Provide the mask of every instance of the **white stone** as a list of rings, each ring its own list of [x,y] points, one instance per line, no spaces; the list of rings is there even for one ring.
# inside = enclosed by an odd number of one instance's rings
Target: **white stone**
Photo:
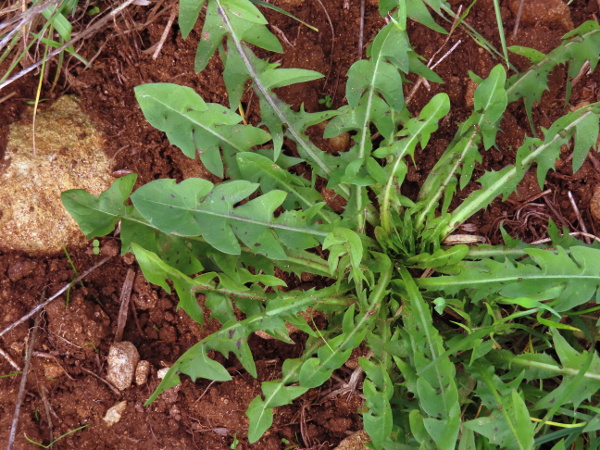
[[[150,362],[145,360],[140,360],[137,365],[135,372],[135,382],[137,386],[142,385],[147,382],[151,366]]]
[[[127,401],[123,401],[116,404],[108,409],[103,419],[109,427],[119,422],[125,409],[127,405]]]
[[[139,354],[136,348],[131,342],[124,341],[113,344],[109,350],[108,363],[107,380],[120,390],[124,390],[131,386],[136,368],[140,358]]]

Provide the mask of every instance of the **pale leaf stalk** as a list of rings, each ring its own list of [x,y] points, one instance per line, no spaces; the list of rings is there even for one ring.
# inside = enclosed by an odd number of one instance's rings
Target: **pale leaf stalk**
[[[391,174],[384,189],[384,193],[380,209],[380,218],[382,227],[386,233],[390,233],[392,231],[391,227],[390,204],[390,199],[392,190],[394,187],[395,174],[402,160],[410,147],[408,143],[401,152],[397,156],[393,164],[390,172]],[[412,136],[411,140],[418,139],[418,135],[416,134]]]
[[[512,419],[508,413],[507,408],[502,407],[504,403],[502,398],[496,389],[494,385],[493,381],[488,373],[484,370],[481,370],[481,375],[483,378],[498,405],[498,409],[500,409],[501,413],[505,420],[511,432],[514,437],[514,442],[518,445],[518,449],[525,450],[520,441],[518,433],[515,427]]]
[[[503,353],[499,353],[495,357],[503,360],[511,365],[517,365],[534,369],[538,369],[544,371],[551,371],[556,373],[556,376],[576,376],[580,373],[579,369],[558,366],[537,361],[522,359],[524,358],[518,358],[514,355],[508,355]],[[600,373],[586,371],[583,374],[583,378],[596,381],[600,381]]]
[[[471,216],[491,203],[493,199],[501,193],[506,184],[521,171],[528,166],[541,154],[549,147],[557,141],[563,139],[562,135],[557,133],[551,141],[541,145],[522,160],[519,168],[515,165],[503,176],[490,186],[490,188],[469,200],[467,199],[451,213],[450,219],[442,230],[442,237],[448,236]],[[594,112],[590,110],[582,115],[567,126],[562,133],[568,133],[575,129],[577,125]]]
[[[473,145],[478,135],[478,128],[476,125],[464,148],[457,159],[454,163],[450,171],[434,195],[430,196],[422,211],[418,216],[415,222],[415,228],[420,229],[428,216],[435,207],[441,197],[458,170],[464,158]],[[446,234],[443,235],[445,238]]]
[[[287,125],[287,130],[298,144],[301,145],[306,152],[311,158],[313,163],[317,165],[325,174],[330,175],[331,170],[324,161],[321,160],[316,152],[312,148],[312,143],[295,128],[286,115],[279,107],[272,97],[265,86],[261,82],[255,68],[250,60],[227,15],[223,7],[221,0],[215,0],[218,6],[218,10],[229,31],[237,51],[253,81],[256,87],[265,100],[277,115],[281,122]],[[350,192],[346,186],[340,186],[340,190],[349,198]]]

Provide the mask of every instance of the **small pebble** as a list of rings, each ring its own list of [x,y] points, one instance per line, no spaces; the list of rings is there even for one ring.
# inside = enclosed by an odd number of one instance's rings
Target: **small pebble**
[[[136,348],[131,342],[124,341],[113,344],[110,349],[108,357],[108,367],[107,380],[120,390],[124,390],[131,386],[136,368],[140,358],[139,354]]]
[[[157,373],[157,377],[162,380],[166,375],[168,372],[170,368],[169,367],[165,367],[160,369],[159,369]]]
[[[125,409],[127,405],[127,401],[123,401],[116,404],[108,409],[103,419],[109,427],[119,422]]]
[[[142,385],[147,382],[151,366],[150,362],[145,360],[140,360],[137,365],[135,372],[135,382],[137,386]]]

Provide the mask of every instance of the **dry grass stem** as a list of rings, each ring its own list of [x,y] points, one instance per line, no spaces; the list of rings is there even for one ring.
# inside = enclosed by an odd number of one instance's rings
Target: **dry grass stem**
[[[454,52],[454,51],[461,42],[459,39],[438,61],[434,63],[435,58],[439,54],[449,41],[459,23],[459,19],[462,8],[462,4],[454,16],[454,20],[449,33],[441,46],[436,50],[427,63],[427,67],[433,69],[443,61],[447,57]],[[408,105],[421,85],[424,84],[429,88],[427,80],[420,75],[409,93],[406,97],[405,101]]]
[[[23,370],[18,394],[14,412],[7,446],[7,450],[13,450],[18,424],[21,406],[25,395],[28,374],[31,366],[31,359],[36,338],[40,319],[40,314],[38,314],[35,319],[34,325],[31,332],[29,346],[27,350],[24,369]]]
[[[521,0],[519,4],[519,5],[516,18],[515,23],[511,37],[514,39],[516,37],[520,23],[524,1],[525,0]]]
[[[118,389],[109,382],[98,375],[96,374],[92,371],[82,366],[81,369],[83,371],[94,377],[100,381],[104,383],[120,398],[122,394]]]
[[[597,236],[590,233],[582,232],[572,232],[568,234],[570,235],[568,236],[578,237],[585,237],[591,239],[592,239],[597,242],[600,243],[600,237]],[[551,238],[545,238],[529,243],[531,245],[538,245],[546,243],[551,242]]]
[[[173,7],[167,23],[159,41],[153,54],[152,57],[155,61],[157,59],[168,36],[168,34],[171,29],[177,15],[178,9]]]
[[[2,349],[0,347],[0,355],[5,358],[5,359],[15,370],[20,371],[22,370],[20,366],[13,360],[9,354]]]
[[[72,39],[52,51],[44,58],[30,65],[0,84],[0,90],[23,76],[39,67],[47,61],[61,53],[69,47],[82,39],[95,33],[107,23],[114,18],[126,8],[132,4],[136,0],[127,0],[100,19],[93,25],[88,27]]]
[[[133,269],[129,268],[127,272],[125,280],[122,287],[120,299],[120,304],[121,302],[117,323],[117,327],[115,335],[114,342],[120,342],[122,339],[124,328],[126,324],[127,320],[130,299],[134,281],[135,277],[135,272]]]
[[[588,234],[588,231],[582,216],[577,206],[571,191],[568,191],[568,195],[570,203],[573,209],[578,220],[578,222],[582,230],[585,234]],[[587,244],[591,243],[590,239],[585,235],[583,235]]]

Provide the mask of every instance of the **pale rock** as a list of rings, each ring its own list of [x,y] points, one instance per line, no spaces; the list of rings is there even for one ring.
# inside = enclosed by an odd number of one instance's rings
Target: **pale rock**
[[[35,123],[35,150],[33,149],[32,124],[33,109],[29,108],[21,121],[10,125],[5,153],[0,148],[0,243],[0,251],[20,251],[33,255],[51,254],[62,251],[62,245],[84,246],[88,241],[62,204],[61,193],[71,189],[84,189],[97,196],[109,187],[112,181],[110,161],[103,152],[104,141],[100,132],[96,130],[91,120],[81,109],[74,97],[64,96],[47,108],[39,108]]]
[[[362,430],[347,437],[343,440],[340,443],[334,450],[366,450],[369,448],[364,444],[371,442],[371,441],[366,431]]]
[[[107,426],[111,426],[119,422],[125,409],[127,405],[127,401],[123,401],[116,404],[108,409],[103,419],[106,422]]]
[[[151,366],[150,362],[145,360],[140,360],[136,366],[135,375],[135,383],[139,386],[144,384],[147,382]]]
[[[108,358],[108,367],[107,380],[120,390],[124,390],[131,386],[136,368],[140,358],[138,351],[131,342],[124,341],[113,344],[110,348]]]

